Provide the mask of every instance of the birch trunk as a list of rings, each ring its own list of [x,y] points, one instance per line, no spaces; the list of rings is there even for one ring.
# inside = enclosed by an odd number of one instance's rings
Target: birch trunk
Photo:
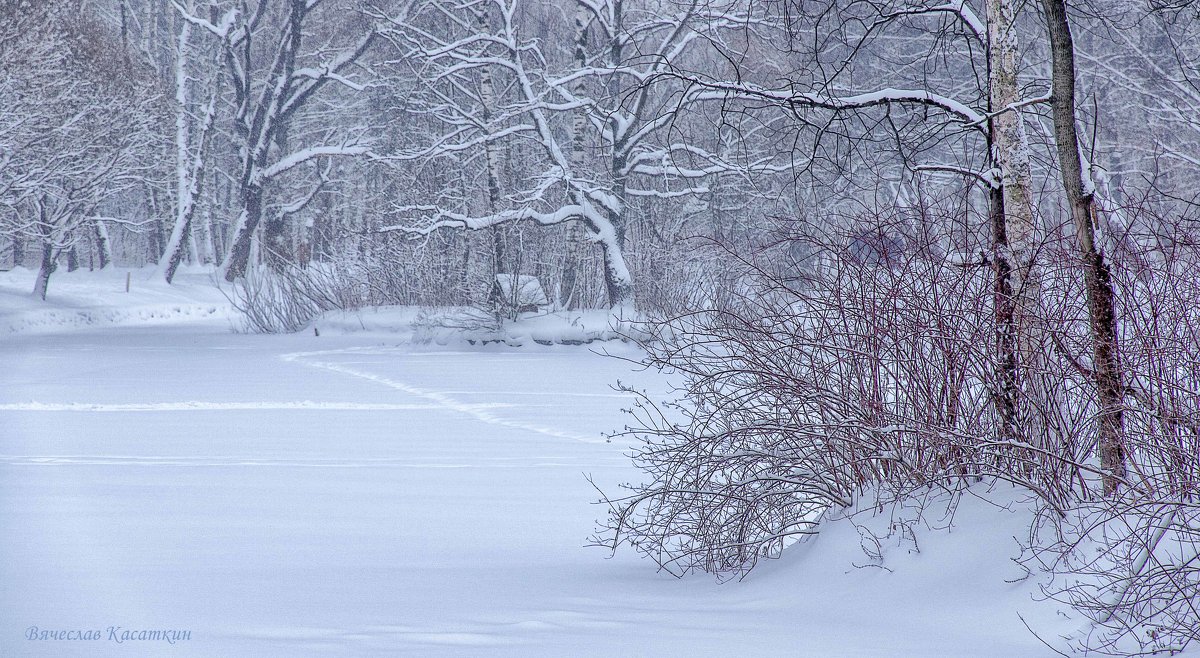
[[[572,310],[580,307],[579,278],[586,252],[586,242],[585,227],[581,221],[568,221],[566,241],[567,252],[564,261],[559,297],[560,303],[563,307]],[[571,151],[570,160],[573,174],[577,175],[582,170],[585,146],[584,138],[586,126],[586,117],[584,109],[577,109],[573,117]],[[577,1],[574,22],[574,54],[576,67],[580,70],[586,65],[586,28],[588,17],[587,9],[584,3]],[[585,91],[584,79],[581,75],[573,84],[572,91],[576,98],[581,98]]]
[[[1049,448],[1041,407],[1052,403],[1040,382],[1041,344],[1037,323],[1037,309],[1041,293],[1035,258],[1037,238],[1031,199],[1031,169],[1028,140],[1017,104],[1020,100],[1018,81],[1020,50],[1016,22],[1018,7],[1016,0],[986,0],[988,47],[989,106],[991,110],[991,157],[1000,174],[1003,240],[997,242],[997,275],[1008,274],[1008,283],[997,281],[997,309],[1002,386],[1021,387],[1031,405],[1024,405],[1020,427],[1035,445]],[[1016,349],[1017,364],[1009,363],[1008,349]],[[1019,372],[1024,375],[1016,382],[1003,381]],[[993,239],[1000,236],[993,218]]]
[[[176,69],[176,98],[177,106],[176,129],[176,211],[175,222],[166,248],[159,261],[159,267],[167,283],[171,283],[178,267],[185,253],[188,241],[194,242],[192,223],[197,201],[202,188],[205,155],[212,131],[219,89],[214,86],[213,94],[203,111],[199,137],[193,147],[190,125],[190,104],[188,91],[187,56],[190,34],[190,24],[185,21],[180,29]]]
[[[485,163],[486,167],[488,212],[493,214],[499,211],[501,194],[499,166],[500,162],[499,145],[492,139],[485,144]],[[488,232],[490,239],[490,276],[481,296],[486,299],[491,286],[497,280],[496,275],[505,272],[504,238],[501,226],[493,226]],[[492,111],[496,103],[493,78],[489,67],[483,67],[481,74],[481,98],[483,105],[483,120],[491,132]],[[480,246],[469,234],[467,238],[469,252],[467,268],[468,277],[473,282],[474,278],[470,273],[481,269],[477,263],[471,262],[472,258],[479,261]],[[480,10],[476,15],[482,33],[487,33],[486,15]]]

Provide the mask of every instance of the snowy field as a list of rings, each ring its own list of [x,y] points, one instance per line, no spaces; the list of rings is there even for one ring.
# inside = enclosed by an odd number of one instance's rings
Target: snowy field
[[[200,273],[188,273],[174,289],[151,282],[149,271],[134,271],[128,295],[123,274],[56,274],[45,306],[27,298],[33,274],[19,269],[0,278],[0,656],[296,656],[300,655],[525,656],[1052,656],[1017,616],[1050,637],[1081,626],[1035,598],[1036,588],[1009,560],[1028,518],[965,497],[950,531],[921,531],[917,542],[886,545],[886,569],[868,567],[857,530],[846,522],[762,566],[744,581],[719,584],[704,574],[677,581],[631,554],[584,547],[601,510],[585,474],[607,487],[639,477],[619,443],[607,443],[601,434],[623,425],[627,398],[610,387],[618,379],[662,391],[664,380],[583,346],[414,346],[381,334],[256,336],[231,333],[230,307]],[[109,629],[190,631],[185,641],[112,640]],[[100,632],[99,641],[26,639],[31,628]]]

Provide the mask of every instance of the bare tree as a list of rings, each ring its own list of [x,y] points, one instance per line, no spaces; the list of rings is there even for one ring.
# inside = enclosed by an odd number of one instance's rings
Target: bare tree
[[[307,45],[306,37],[320,15],[330,16],[340,8],[321,0],[287,0],[281,16],[272,2],[244,0],[239,2],[231,18],[217,24],[179,8],[184,19],[219,39],[234,103],[233,120],[239,163],[235,176],[239,207],[230,248],[221,267],[227,280],[232,281],[244,275],[250,260],[252,241],[263,219],[268,186],[290,171],[331,157],[363,155],[368,151],[356,129],[342,132],[331,130],[328,138],[315,140],[311,145],[293,149],[288,132],[303,109],[331,83],[359,92],[364,87],[349,76],[350,71],[370,47],[378,33],[368,25],[349,47],[325,44],[314,47]],[[285,215],[307,204],[315,192],[311,186],[283,205]],[[265,238],[268,250],[283,251],[278,230]]]
[[[220,92],[221,71],[215,58],[205,56],[206,51],[192,42],[193,24],[185,20],[181,22],[175,53],[175,128],[175,216],[171,234],[158,265],[166,281],[170,283],[187,250],[189,240],[194,244],[192,233],[193,222],[207,169],[206,158],[213,136]],[[216,27],[217,32],[227,32],[236,14],[231,10]],[[189,2],[187,6],[179,6],[190,15],[196,14],[195,2]],[[207,102],[197,103],[192,96],[196,93],[206,96]],[[199,66],[192,62],[197,59],[201,60]]]
[[[736,22],[738,17],[708,10],[695,2],[663,14],[650,5],[633,7],[622,0],[575,5],[570,56],[559,56],[526,34],[535,27],[521,20],[555,20],[553,8],[515,0],[497,0],[463,6],[432,0],[414,4],[406,14],[390,16],[389,38],[420,82],[418,99],[409,105],[409,113],[432,120],[437,131],[431,138],[392,155],[393,161],[461,161],[473,150],[487,154],[489,198],[503,204],[481,212],[444,203],[401,203],[396,211],[405,221],[383,229],[422,236],[444,228],[480,230],[525,220],[548,226],[566,224],[582,226],[587,240],[600,246],[609,306],[632,310],[635,305],[633,281],[624,255],[631,203],[638,197],[683,198],[705,191],[708,175],[736,169],[697,142],[669,138],[680,87],[663,73],[690,56],[705,42],[701,35],[715,33]],[[500,198],[491,155],[499,144],[533,144],[532,175]],[[567,303],[574,278],[574,258],[569,258],[564,278]]]
[[[1060,173],[1074,224],[1084,273],[1090,324],[1094,378],[1100,410],[1097,439],[1102,467],[1105,472],[1103,486],[1105,495],[1113,495],[1126,474],[1122,427],[1124,388],[1119,367],[1114,296],[1110,271],[1103,252],[1097,249],[1094,226],[1098,223],[1094,197],[1095,183],[1083,170],[1081,146],[1076,127],[1075,90],[1075,48],[1065,4],[1062,0],[1043,0],[1051,51],[1053,92],[1051,101]]]

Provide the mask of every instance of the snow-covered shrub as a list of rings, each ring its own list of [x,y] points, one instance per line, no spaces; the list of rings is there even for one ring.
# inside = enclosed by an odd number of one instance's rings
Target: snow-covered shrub
[[[1159,217],[1146,208],[1130,208],[1114,215],[1128,222],[1121,232],[1107,236],[1117,297],[1122,366],[1126,391],[1123,438],[1129,473],[1121,496],[1107,498],[1078,497],[1066,514],[1047,516],[1031,545],[1033,561],[1057,577],[1046,588],[1046,594],[1085,613],[1095,624],[1087,631],[1069,639],[1076,649],[1107,655],[1134,655],[1177,652],[1200,638],[1200,357],[1200,289],[1194,274],[1200,266],[1195,217]],[[1087,358],[1069,357],[1068,373],[1087,374]],[[1066,343],[1059,352],[1084,352]]]
[[[935,488],[960,489],[980,480],[1010,483],[1035,495],[1044,510],[1026,545],[1037,567],[1060,577],[1046,592],[1088,614],[1095,626],[1073,641],[1080,649],[1121,654],[1180,649],[1195,639],[1200,621],[1200,390],[1200,290],[1193,274],[1200,266],[1199,242],[1181,225],[1170,248],[1120,235],[1110,242],[1125,393],[1122,440],[1127,470],[1116,497],[1104,497],[1095,428],[1099,411],[1090,369],[1089,328],[1078,264],[1067,237],[1046,239],[1037,273],[1041,296],[1019,328],[1014,412],[1007,412],[992,263],[985,252],[946,248],[954,242],[913,228],[914,222],[870,218],[901,237],[886,259],[863,258],[852,250],[855,232],[813,230],[792,239],[803,241],[804,266],[793,267],[775,251],[744,261],[745,275],[711,306],[691,309],[650,323],[647,364],[682,376],[677,399],[663,404],[642,398],[626,434],[638,439],[632,457],[647,479],[602,496],[610,511],[595,540],[615,550],[628,545],[676,575],[698,570],[738,576],[818,527],[828,512],[858,503],[863,491],[901,502]]]
[[[253,267],[248,270],[246,276],[234,284],[229,298],[236,309],[242,313],[246,331],[259,333],[280,333],[293,332],[305,327],[316,317],[325,311],[354,309],[363,306],[363,288],[354,278],[333,264],[313,263],[306,267],[286,266],[280,269],[265,267]]]
[[[487,337],[497,341],[502,321],[499,316],[473,307],[435,307],[421,309],[413,323],[413,342],[417,344],[443,344],[453,339],[472,340],[484,340],[480,337]]]
[[[723,295],[719,307],[695,309],[649,324],[648,365],[680,373],[684,378],[679,400],[662,407],[644,398],[635,409],[636,422],[630,433],[642,440],[633,460],[651,477],[648,483],[630,486],[624,495],[606,497],[612,512],[599,540],[614,547],[628,543],[677,575],[695,570],[740,574],[753,567],[760,557],[776,556],[796,536],[813,533],[827,508],[849,505],[863,488],[896,488],[899,492],[932,485],[950,485],[996,471],[1030,472],[1037,462],[1029,452],[995,441],[988,311],[989,283],[981,269],[955,266],[945,257],[917,249],[894,255],[888,267],[847,255],[845,236],[824,236],[806,250],[820,255],[821,266],[784,273],[746,261],[747,275]]]

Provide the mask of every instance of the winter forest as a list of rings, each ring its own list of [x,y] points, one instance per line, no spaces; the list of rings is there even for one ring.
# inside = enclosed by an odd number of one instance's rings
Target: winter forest
[[[12,557],[0,572],[0,655],[752,655],[1174,655],[1200,649],[1200,4],[1180,0],[0,0],[0,552]]]

